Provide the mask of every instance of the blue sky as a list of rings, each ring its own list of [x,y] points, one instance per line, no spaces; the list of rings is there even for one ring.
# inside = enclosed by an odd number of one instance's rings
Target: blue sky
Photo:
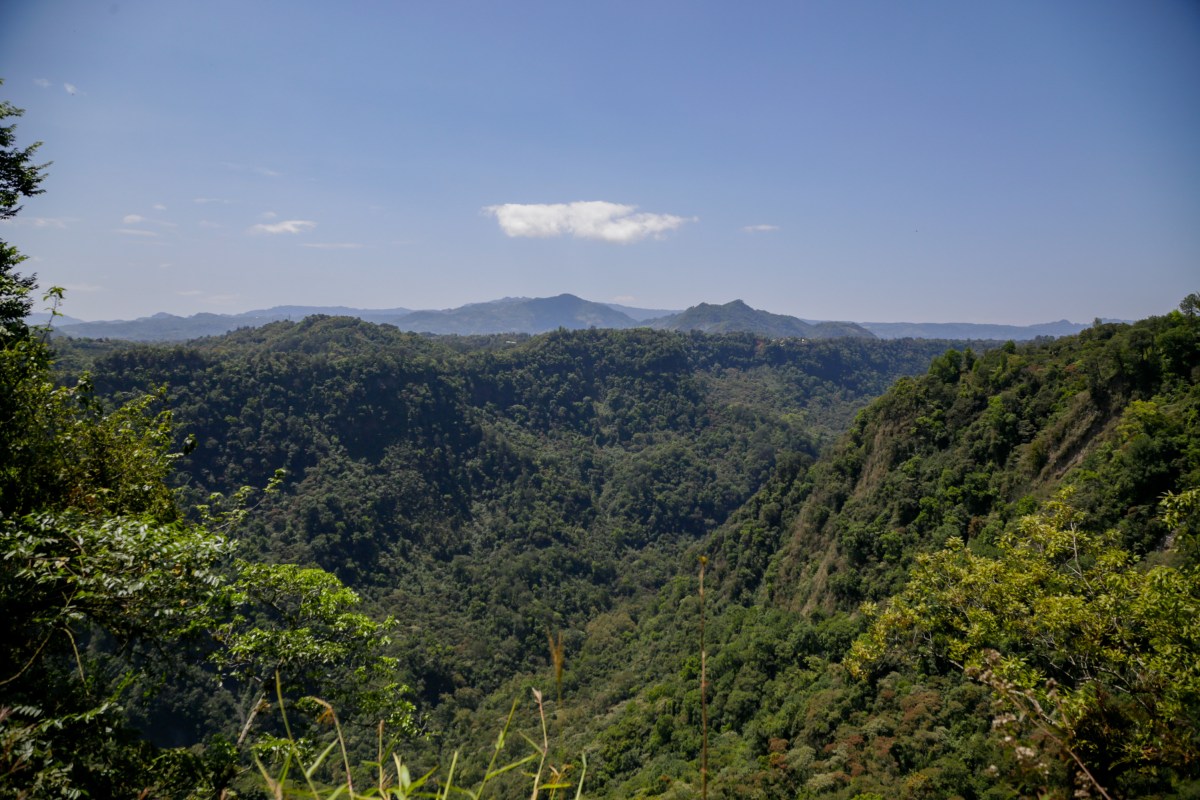
[[[815,319],[1010,322],[1135,318],[1167,311],[1200,285],[1200,5],[1190,0],[1133,2],[669,2],[225,2],[6,0],[0,8],[0,94],[25,110],[18,141],[44,140],[43,157],[54,162],[44,189],[0,235],[24,250],[43,283],[68,287],[66,313],[86,319],[130,318],[155,313],[235,312],[281,304],[440,308],[503,297],[572,293],[595,300],[666,309],[740,298],[758,308]]]

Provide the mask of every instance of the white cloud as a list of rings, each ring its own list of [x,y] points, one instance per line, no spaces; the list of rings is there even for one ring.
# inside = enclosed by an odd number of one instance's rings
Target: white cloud
[[[198,296],[203,294],[203,290],[193,289],[188,290],[184,290],[178,291],[175,293],[180,296],[184,296],[189,297],[194,296]]]
[[[277,213],[273,211],[266,211],[261,214],[262,219],[274,219],[278,217]]]
[[[745,226],[741,230],[748,233],[754,233],[771,232],[779,230],[778,226],[769,224],[758,224]]]
[[[47,228],[63,229],[67,227],[68,218],[24,217],[6,219],[0,220],[0,224],[5,225],[10,225],[22,227]]]
[[[200,204],[229,204],[234,202],[230,200],[221,198],[196,197],[193,202]]]
[[[307,220],[287,220],[276,223],[270,224],[258,224],[251,227],[248,232],[253,233],[278,234],[295,234],[310,230],[316,227],[316,222]]]
[[[66,92],[71,95],[76,95],[80,93],[78,89],[74,84],[68,83],[64,83],[63,86]]]
[[[157,233],[151,231],[136,229],[127,229],[124,228],[120,229],[115,229],[114,232],[125,235],[141,237],[158,237]]]
[[[152,206],[155,210],[160,211],[167,211],[167,206],[161,203],[157,203]]]
[[[580,201],[569,203],[545,204],[504,204],[485,207],[484,212],[495,217],[504,233],[510,237],[546,238],[567,235],[577,238],[598,240],[617,243],[630,243],[651,236],[659,238],[665,233],[697,219],[668,214],[637,213],[637,206],[600,201]]]
[[[153,220],[139,214],[127,214],[122,219],[123,225],[140,225],[144,223],[148,223],[165,228],[175,228],[179,225],[174,222],[163,220]]]
[[[335,250],[340,249],[359,249],[364,246],[359,243],[348,242],[346,243],[305,243],[300,245],[307,248]]]
[[[51,85],[51,81],[45,78],[38,78],[33,80],[34,84],[42,88],[49,88]]]

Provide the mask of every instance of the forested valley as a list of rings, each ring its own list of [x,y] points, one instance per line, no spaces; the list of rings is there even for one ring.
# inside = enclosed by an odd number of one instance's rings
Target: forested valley
[[[428,337],[350,318],[316,316],[172,346],[60,339],[26,323],[36,285],[14,247],[0,248],[0,764],[0,794],[16,797],[622,797],[837,798],[1200,797],[1200,295],[1189,295],[1175,311],[1132,324],[1098,324],[1074,336],[1025,344],[841,338],[819,340],[630,329],[551,332],[535,336]],[[28,148],[5,165],[4,217],[41,181]]]
[[[360,592],[376,616],[400,620],[396,651],[426,730],[448,733],[487,697],[515,675],[537,675],[547,663],[547,633],[562,634],[568,657],[585,643],[587,625],[645,601],[696,559],[691,549],[747,501],[773,475],[801,471],[869,399],[899,376],[921,371],[945,342],[765,341],[746,335],[703,336],[638,330],[562,332],[523,339],[422,337],[346,318],[313,317],[168,349],[85,342],[61,345],[61,365],[89,369],[95,395],[119,400],[164,385],[181,451],[186,438],[196,448],[175,463],[182,507],[202,505],[211,493],[267,484],[281,468],[286,478],[241,524],[238,536],[244,557],[320,566]],[[214,721],[185,707],[162,709],[171,725],[155,732],[171,741],[194,742]]]
[[[1196,502],[1200,317],[1186,309],[1132,325],[1099,325],[1073,338],[997,348],[915,340],[780,340],[639,330],[558,332],[534,337],[427,337],[347,318],[316,317],[169,347],[85,340],[56,343],[56,378],[91,425],[153,437],[155,500],[235,539],[243,599],[269,582],[275,592],[206,644],[174,631],[193,650],[139,655],[158,666],[121,690],[119,719],[152,742],[143,782],[174,753],[174,792],[266,791],[241,750],[279,755],[281,729],[264,669],[291,663],[276,643],[253,680],[233,678],[212,660],[238,626],[284,638],[309,593],[357,592],[356,625],[375,626],[371,670],[341,621],[324,621],[343,649],[295,656],[294,699],[313,691],[342,706],[343,738],[358,763],[375,758],[377,720],[385,709],[414,771],[455,760],[461,777],[482,775],[514,700],[513,730],[538,736],[532,688],[542,691],[553,742],[549,756],[572,782],[587,757],[584,796],[696,796],[702,745],[699,562],[706,563],[707,790],[720,797],[1053,796],[1185,796],[1196,780],[1197,649]],[[75,635],[88,651],[45,666],[70,686],[76,670],[98,685],[122,654],[120,633],[89,632],[81,619]],[[1086,552],[1062,552],[1039,540],[1067,531]],[[514,770],[491,785],[514,796],[529,786]],[[258,563],[320,569],[270,579]],[[137,774],[97,756],[96,771]],[[1010,565],[1025,545],[1043,561]],[[334,736],[314,723],[300,738]],[[10,577],[25,551],[5,558]],[[988,659],[1015,658],[1007,673]]]

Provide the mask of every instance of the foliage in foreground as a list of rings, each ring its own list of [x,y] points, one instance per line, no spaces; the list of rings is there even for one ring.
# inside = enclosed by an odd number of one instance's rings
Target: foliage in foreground
[[[1096,533],[1081,526],[1079,513],[1064,498],[1051,503],[1044,513],[1028,517],[1001,538],[995,556],[976,555],[952,538],[942,551],[920,557],[905,589],[882,609],[868,608],[875,622],[853,647],[847,662],[857,675],[896,659],[945,661],[992,689],[1002,710],[995,723],[1037,785],[1075,785],[1084,794],[1135,796],[1169,786],[1173,775],[1194,773],[1200,737],[1200,570],[1194,558],[1180,566],[1141,566],[1112,532]],[[1173,548],[1194,548],[1200,489],[1167,499],[1167,515],[1178,535]],[[1065,768],[1070,776],[1065,780],[1050,775]]]
[[[45,331],[26,326],[34,280],[14,272],[23,257],[0,242],[0,642],[0,788],[21,797],[177,795],[220,792],[238,770],[239,752],[250,739],[270,675],[284,674],[280,692],[292,696],[319,689],[356,710],[411,732],[411,706],[393,678],[395,663],[384,656],[391,621],[377,622],[356,610],[358,596],[320,569],[238,561],[232,532],[243,515],[247,490],[230,503],[215,495],[201,524],[185,521],[166,482],[174,467],[172,420],[157,394],[140,397],[109,411],[95,398],[86,375],[68,388],[54,383]],[[203,678],[211,695],[224,695],[240,720],[204,753],[155,748],[135,732],[126,710],[188,670]],[[19,198],[37,193],[42,169],[29,164],[34,148],[12,149],[12,126],[0,128],[0,219],[15,214]],[[2,103],[0,119],[20,113]]]
[[[522,757],[507,753],[518,703],[514,701],[490,751],[490,756],[481,774],[464,776],[459,763],[459,751],[455,751],[445,768],[435,766],[416,779],[398,751],[395,740],[384,743],[384,723],[378,725],[376,759],[354,766],[336,711],[330,703],[314,697],[304,698],[294,707],[318,712],[319,719],[333,728],[333,735],[323,748],[294,736],[281,693],[278,706],[286,736],[265,743],[256,750],[255,761],[263,783],[276,800],[332,800],[337,797],[400,800],[411,798],[447,798],[460,795],[479,800],[490,787],[489,796],[518,796],[528,791],[531,800],[544,796],[550,800],[571,797],[582,799],[587,770],[586,755],[582,756],[577,778],[572,763],[553,763],[549,729],[541,691],[532,689],[540,724],[540,742],[521,732],[530,752]],[[268,755],[272,764],[263,763]],[[321,780],[328,774],[329,782]]]
[[[7,644],[0,654],[4,712],[0,721],[0,771],[10,785],[38,793],[79,790],[101,795],[155,786],[160,779],[149,755],[154,751],[131,731],[123,708],[190,668],[201,670],[211,691],[226,696],[238,721],[225,735],[240,747],[250,734],[270,676],[281,670],[289,693],[310,692],[320,686],[350,707],[364,707],[400,726],[410,726],[411,708],[393,677],[395,663],[385,655],[391,621],[376,622],[355,609],[360,599],[333,576],[314,568],[250,563],[239,559],[227,528],[239,515],[219,514],[206,526],[183,521],[164,480],[171,467],[169,415],[153,410],[156,397],[142,398],[107,414],[91,398],[86,383],[67,388],[53,386],[43,345],[31,335],[0,348],[0,391],[10,403],[0,446],[5,455],[0,483],[0,637]]]

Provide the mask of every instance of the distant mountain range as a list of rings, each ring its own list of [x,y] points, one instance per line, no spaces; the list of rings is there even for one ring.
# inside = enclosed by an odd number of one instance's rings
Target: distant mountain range
[[[898,338],[1028,340],[1043,336],[1056,337],[1075,333],[1089,326],[1064,320],[1028,326],[965,323],[839,322],[809,320],[757,310],[738,300],[719,305],[703,303],[685,310],[647,309],[588,301],[568,293],[546,298],[506,298],[443,310],[363,309],[340,306],[281,306],[235,314],[201,313],[185,317],[162,313],[129,321],[86,321],[60,316],[53,323],[58,334],[78,338],[104,338],[140,341],[178,341],[223,334],[239,328],[256,327],[280,320],[298,320],[311,315],[351,316],[420,333],[468,335],[506,333],[540,333],[561,328],[571,329],[648,327],[658,329],[714,333],[743,331],[773,338],[822,338],[845,337],[894,339]],[[44,324],[46,315],[34,315],[29,321]]]
[[[1074,334],[1090,326],[1063,320],[1026,326],[997,324],[957,323],[864,322],[860,325],[882,339],[915,338],[1013,340],[1029,340],[1044,336],[1059,337]],[[1117,320],[1103,320],[1107,322]]]
[[[607,305],[584,300],[570,293],[547,298],[506,298],[495,301],[467,305],[445,311],[416,311],[392,323],[404,330],[438,334],[542,333],[560,328],[574,329],[591,328],[627,328],[639,326],[640,322],[628,314]]]

